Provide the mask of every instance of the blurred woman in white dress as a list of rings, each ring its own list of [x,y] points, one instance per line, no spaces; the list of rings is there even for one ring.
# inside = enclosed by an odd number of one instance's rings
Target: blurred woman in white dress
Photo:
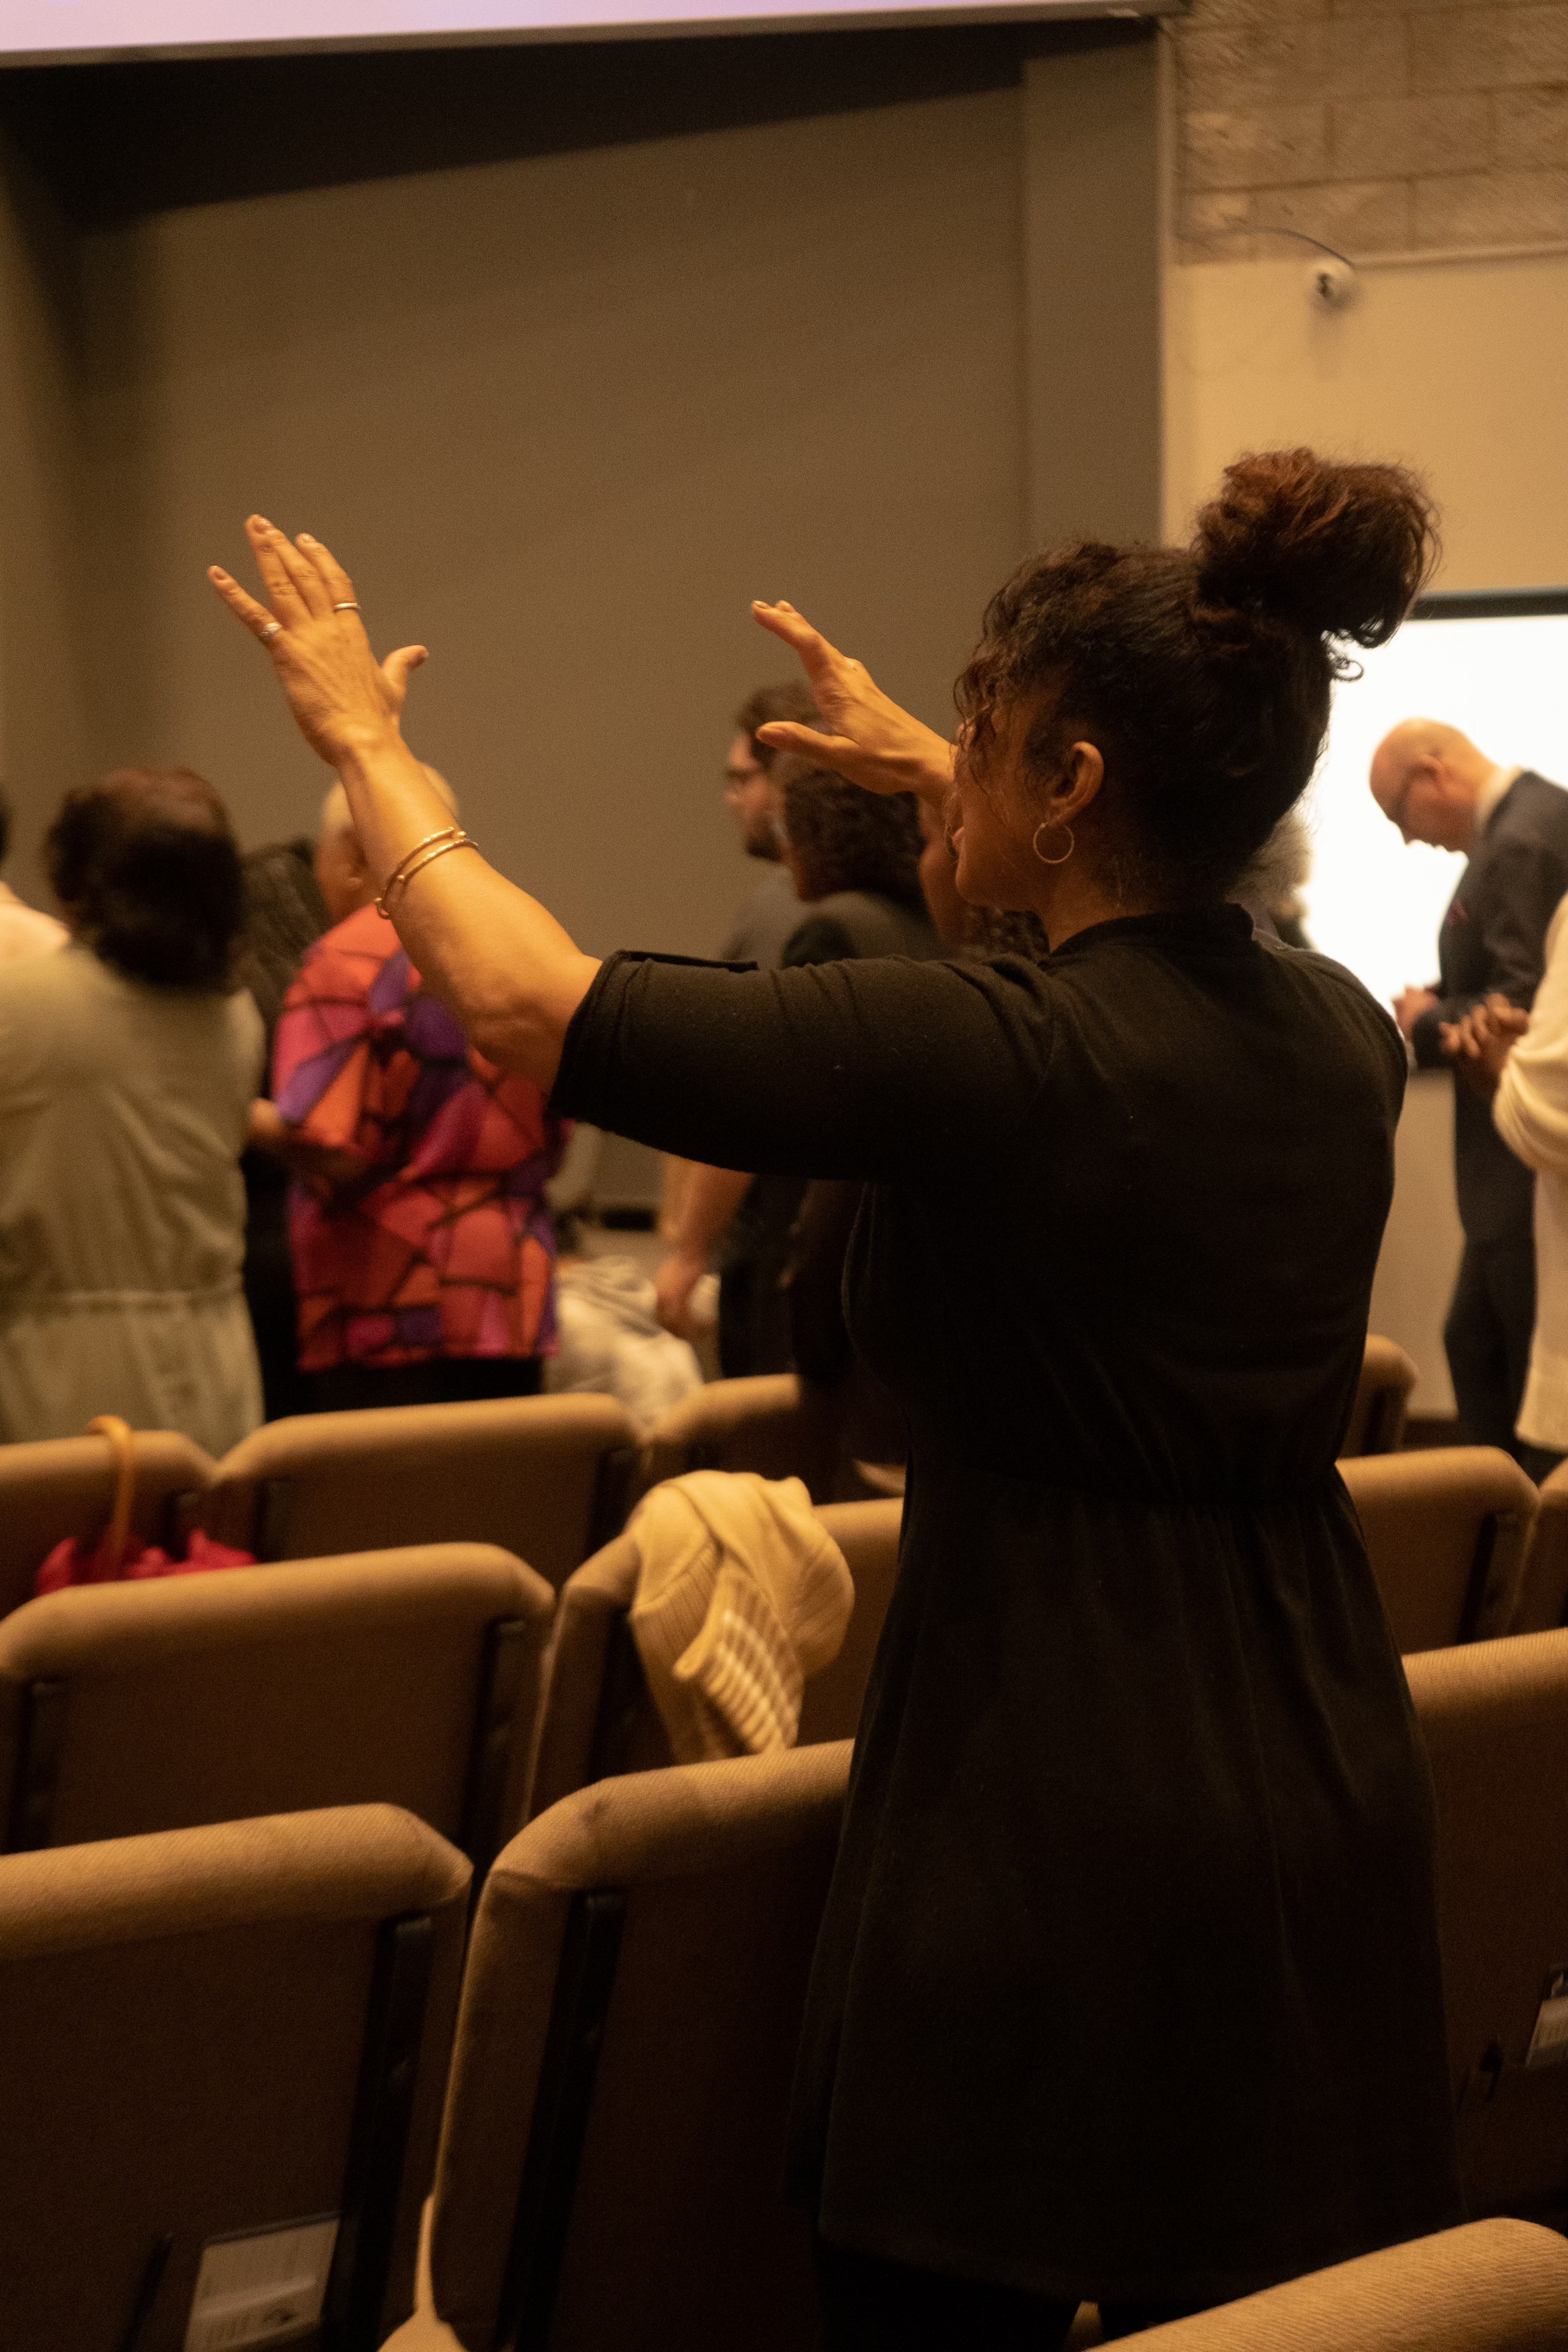
[[[0,1440],[75,1435],[94,1414],[116,1413],[136,1427],[178,1430],[219,1455],[260,1422],[262,1402],[256,1350],[241,1285],[246,1205],[238,1161],[262,1066],[262,1025],[253,1003],[231,980],[243,898],[239,856],[225,809],[211,784],[186,770],[123,769],[68,796],[47,842],[51,883],[73,935],[60,952],[0,967]]]

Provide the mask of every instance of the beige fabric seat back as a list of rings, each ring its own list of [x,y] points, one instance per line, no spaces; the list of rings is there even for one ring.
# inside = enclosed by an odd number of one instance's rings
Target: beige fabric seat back
[[[554,1597],[540,1577],[493,1547],[454,1545],[70,1590],[30,1602],[0,1622],[0,1840],[9,1851],[63,1845],[287,1811],[365,1802],[394,1803],[421,1817],[484,1866],[521,1813]]]
[[[320,1414],[277,1421],[256,1431],[223,1459],[205,1500],[203,1522],[213,1534],[271,1561],[403,1545],[457,1541],[496,1544],[523,1559],[555,1587],[622,1525],[639,1444],[635,1426],[622,1406],[608,1396],[571,1395]]]
[[[632,1538],[623,1535],[578,1570],[560,1593],[530,1808],[536,1815],[576,1790],[605,1777],[671,1765],[672,1752],[645,1682],[628,1616],[636,1591],[637,1561]],[[806,1683],[797,1744],[800,1747],[854,1738],[871,1668],[896,1578],[903,1505],[896,1500],[822,1506],[817,1515],[843,1552],[856,1595],[846,1637],[836,1659]]]
[[[1493,2220],[1392,2247],[1191,2317],[1122,2339],[1139,2352],[1558,2352],[1568,2340],[1568,2245],[1552,2231],[1518,2221]]]
[[[846,1743],[604,1781],[538,1818],[498,1858],[480,1902],[468,1965],[438,2168],[430,2253],[434,2309],[472,2352],[519,2342],[538,2352],[655,2352],[734,2346],[750,2352],[799,2352],[817,2340],[810,2221],[781,2200],[788,2105],[811,1957],[838,1838],[851,1750]]]
[[[1343,1459],[1396,1452],[1403,1438],[1410,1395],[1418,1376],[1416,1364],[1395,1341],[1374,1335],[1366,1339],[1362,1370],[1349,1425],[1340,1452]]]
[[[1436,1786],[1444,1988],[1462,2163],[1469,2210],[1568,2223],[1568,1632],[1555,1632],[1469,1645],[1410,1659],[1406,1670]],[[1558,2063],[1526,2063],[1540,2021],[1542,2041]],[[1563,2004],[1542,2018],[1550,1986],[1563,1979]],[[1553,2025],[1563,2039],[1549,2044]]]
[[[1452,1448],[1347,1460],[1341,1464],[1342,1475],[1359,1516],[1373,1568],[1396,1644],[1406,1654],[1486,1638],[1507,1632],[1514,1612],[1537,1496],[1532,1483],[1511,1457],[1495,1448]]]
[[[637,1484],[639,1493],[668,1478],[700,1469],[754,1472],[770,1479],[801,1476],[814,1499],[822,1500],[836,1466],[835,1432],[829,1401],[820,1392],[806,1389],[792,1372],[716,1381],[693,1392],[657,1422],[644,1439]]]
[[[1518,1633],[1545,1631],[1568,1622],[1568,1466],[1566,1463],[1550,1475],[1539,1489],[1539,1506],[1531,1531],[1519,1595],[1510,1630]]]
[[[419,2210],[430,2179],[461,1966],[469,1873],[464,1859],[423,1823],[386,1807],[316,1811],[5,1858],[0,1875],[0,2341],[19,2352],[183,2351],[206,2250],[216,2241],[316,2223],[311,2241],[241,2246],[206,2257],[202,2345],[250,2339],[214,2332],[225,2313],[212,2286],[250,2263],[273,2303],[298,2311],[324,2241],[334,2249],[326,2287],[330,2338],[316,2325],[287,2342],[366,2352],[412,2308]]]
[[[101,1436],[94,1436],[0,1445],[0,1617],[31,1599],[38,1570],[56,1543],[71,1538],[94,1545],[109,1523],[116,1489],[115,1456]],[[131,1526],[133,1535],[171,1550],[182,1545],[215,1465],[204,1450],[178,1433],[138,1432],[132,1437],[137,1475]]]

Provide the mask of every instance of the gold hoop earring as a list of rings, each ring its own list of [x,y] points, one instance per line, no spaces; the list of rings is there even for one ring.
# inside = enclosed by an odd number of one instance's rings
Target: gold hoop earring
[[[1033,853],[1039,862],[1049,866],[1059,866],[1068,862],[1073,854],[1075,846],[1075,838],[1070,825],[1063,825],[1062,829],[1067,833],[1067,847],[1061,856],[1048,858],[1040,850],[1038,845],[1040,832],[1052,828],[1051,821],[1044,820],[1037,826],[1031,840]]]

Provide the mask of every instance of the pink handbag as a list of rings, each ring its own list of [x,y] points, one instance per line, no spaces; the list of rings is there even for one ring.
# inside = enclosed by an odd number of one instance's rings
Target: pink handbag
[[[96,1543],[89,1546],[73,1537],[54,1546],[37,1575],[34,1595],[40,1597],[76,1585],[186,1574],[256,1563],[254,1554],[219,1543],[198,1528],[190,1535],[183,1558],[178,1558],[131,1533],[136,1479],[134,1444],[131,1427],[118,1416],[103,1415],[88,1423],[88,1433],[104,1436],[112,1452],[116,1474],[115,1496],[110,1521]]]

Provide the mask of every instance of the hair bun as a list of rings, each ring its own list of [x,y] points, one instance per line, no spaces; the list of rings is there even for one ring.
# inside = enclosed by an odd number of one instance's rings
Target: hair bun
[[[1396,465],[1333,463],[1305,448],[1243,456],[1226,469],[1221,495],[1199,511],[1192,547],[1201,600],[1210,607],[1260,610],[1308,632],[1371,647],[1385,643],[1403,621],[1436,563],[1438,548],[1435,511],[1418,478]]]

